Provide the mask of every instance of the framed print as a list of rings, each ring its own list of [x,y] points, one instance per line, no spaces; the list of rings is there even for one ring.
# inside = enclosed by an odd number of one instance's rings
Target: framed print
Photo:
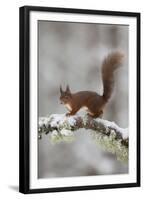
[[[89,190],[112,188],[135,187],[140,186],[140,13],[75,9],[25,6],[20,8],[20,146],[20,158],[19,191],[23,193],[57,192],[62,191]]]

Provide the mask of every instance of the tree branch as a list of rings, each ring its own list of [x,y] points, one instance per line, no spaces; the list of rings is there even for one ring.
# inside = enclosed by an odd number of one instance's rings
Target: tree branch
[[[42,134],[46,134],[50,133],[51,139],[54,142],[66,141],[70,141],[73,139],[74,135],[74,131],[75,131],[81,128],[90,129],[92,137],[97,144],[103,148],[103,149],[116,155],[117,159],[128,162],[128,129],[124,129],[119,127],[113,122],[98,118],[95,119],[90,117],[86,115],[85,116],[81,115],[75,115],[70,117],[66,117],[65,114],[54,114],[47,117],[43,117],[39,118],[39,125],[38,129],[39,135],[39,139],[42,138]]]

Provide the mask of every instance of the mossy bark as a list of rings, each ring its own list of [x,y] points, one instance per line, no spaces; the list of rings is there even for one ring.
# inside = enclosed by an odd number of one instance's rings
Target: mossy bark
[[[51,138],[51,139],[54,143],[64,141],[69,142],[73,141],[74,137],[74,131],[79,130],[77,129],[83,128],[92,130],[91,133],[92,137],[96,143],[98,145],[104,149],[104,150],[112,153],[116,155],[117,159],[127,162],[128,160],[128,146],[129,140],[127,134],[127,129],[123,129],[117,126],[114,122],[110,122],[106,120],[100,119],[99,118],[95,119],[91,118],[91,117],[79,115],[75,115],[70,117],[67,117],[63,114],[55,114],[48,117],[43,117],[39,118],[39,126],[38,128],[39,138],[42,138],[42,134],[50,134]]]

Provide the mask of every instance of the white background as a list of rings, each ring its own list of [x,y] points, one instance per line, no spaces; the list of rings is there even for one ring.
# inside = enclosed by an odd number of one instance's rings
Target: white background
[[[19,115],[18,117],[19,109],[18,107],[19,103],[19,92],[18,94],[19,86],[19,9],[18,11],[19,6],[28,5],[53,6],[91,9],[110,10],[130,11],[141,12],[142,14],[142,20],[143,22],[144,9],[143,0],[131,1],[133,0],[122,0],[118,1],[112,0],[107,1],[105,0],[98,1],[94,0],[58,0],[36,1],[28,0],[26,1],[7,0],[1,1],[0,12],[0,72],[0,87],[1,91],[0,104],[0,125],[1,129],[0,150],[0,199],[29,199],[29,198],[37,200],[38,199],[56,199],[61,200],[78,198],[85,199],[96,199],[100,198],[102,200],[107,198],[112,199],[116,199],[118,200],[123,198],[126,199],[130,198],[133,199],[143,199],[144,191],[144,181],[142,180],[142,187],[140,188],[112,189],[108,190],[86,191],[44,194],[26,195],[18,193],[18,160],[19,152],[18,154],[19,130]],[[143,133],[141,138],[142,142],[142,146],[144,145],[144,138]],[[142,23],[142,35],[144,35],[144,23]],[[142,89],[142,102],[144,102],[144,94]],[[142,161],[142,168],[143,170],[144,165],[143,158]],[[140,74],[144,74],[144,70],[142,69]],[[143,180],[144,171],[142,170],[142,178]],[[142,45],[144,42],[142,38],[141,43]],[[143,54],[143,45],[142,47],[142,56]],[[141,66],[144,66],[144,63],[142,62]],[[144,86],[144,78],[142,84]],[[144,108],[142,104],[142,110]],[[144,150],[142,147],[142,151]]]

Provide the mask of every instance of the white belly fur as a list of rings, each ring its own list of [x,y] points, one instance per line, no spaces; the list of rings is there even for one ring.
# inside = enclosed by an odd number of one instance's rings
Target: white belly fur
[[[84,109],[82,110],[88,111],[88,108],[85,106],[81,108]]]
[[[72,111],[72,109],[70,105],[71,104],[65,104],[66,108],[70,111]],[[85,106],[80,109],[88,112],[89,111],[87,107]]]
[[[70,111],[72,110],[71,106],[69,104],[65,104],[66,108]]]
[[[88,107],[85,106],[81,108],[83,109],[83,110],[92,115],[93,115],[93,113],[89,111]]]

